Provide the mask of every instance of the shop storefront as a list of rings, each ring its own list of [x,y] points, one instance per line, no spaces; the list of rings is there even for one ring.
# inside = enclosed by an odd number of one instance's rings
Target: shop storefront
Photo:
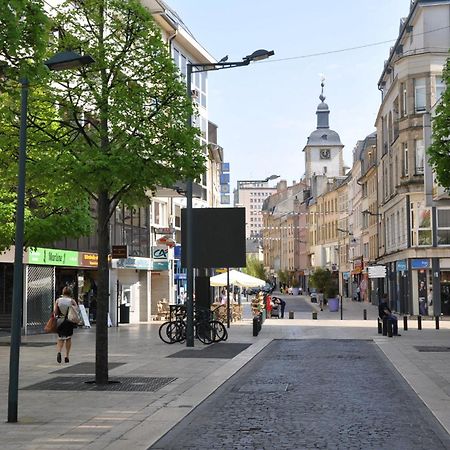
[[[157,305],[160,300],[164,300],[171,304],[175,303],[176,288],[174,282],[174,248],[152,247],[152,257],[151,278],[152,282],[151,287],[151,315],[156,315],[158,312],[158,307]]]
[[[13,256],[12,252],[7,252],[0,255],[0,330],[9,330],[11,325],[12,298],[13,286]]]
[[[112,259],[111,264],[111,275],[110,279],[111,293],[110,315],[113,325],[120,324],[145,322],[150,320],[150,312],[151,308],[150,295],[152,284],[151,272],[153,264],[151,258],[137,257],[130,257],[121,259]]]
[[[92,319],[92,311],[95,311],[96,300],[97,254],[65,250],[42,248],[30,248],[25,255],[25,269],[24,324],[25,334],[32,334],[41,333],[52,311],[54,299],[58,297],[65,286],[69,286],[72,290],[75,299],[84,304]],[[89,311],[91,304],[93,308]]]

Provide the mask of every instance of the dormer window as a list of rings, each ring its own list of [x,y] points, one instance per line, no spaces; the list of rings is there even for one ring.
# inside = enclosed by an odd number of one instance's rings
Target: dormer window
[[[327,140],[327,134],[324,134],[320,137],[324,140]]]

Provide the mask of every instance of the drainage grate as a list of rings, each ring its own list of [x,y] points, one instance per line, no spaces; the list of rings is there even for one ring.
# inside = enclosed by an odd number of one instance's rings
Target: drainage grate
[[[416,347],[414,348],[420,352],[450,352],[450,347],[436,346],[414,346]]]
[[[170,355],[167,357],[174,358],[209,358],[230,359],[234,357],[247,348],[252,344],[248,343],[218,343],[216,344],[212,344],[208,346],[201,350],[191,350],[185,349]]]
[[[21,342],[21,346],[32,347],[40,347],[55,346],[55,342]],[[10,347],[10,342],[0,342],[0,347]]]
[[[49,373],[56,373],[79,374],[95,374],[95,362],[84,362],[62,368]],[[122,362],[108,362],[108,369],[113,369],[120,366],[126,364]]]
[[[100,391],[149,392],[155,392],[175,380],[177,378],[161,377],[122,377],[114,378],[113,382],[107,385],[99,385],[88,383],[86,377],[81,377],[56,377],[21,389],[24,390],[39,390],[66,391]]]

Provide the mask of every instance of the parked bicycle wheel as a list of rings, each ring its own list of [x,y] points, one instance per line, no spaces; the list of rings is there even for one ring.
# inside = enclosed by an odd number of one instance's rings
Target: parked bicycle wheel
[[[205,321],[203,322],[198,322],[196,325],[196,336],[200,341],[201,342],[205,344],[210,344],[213,342],[214,330],[210,324],[209,322]]]
[[[172,333],[168,334],[168,328],[172,326],[174,322],[169,321],[168,322],[164,322],[159,328],[159,336],[162,341],[169,344],[172,344],[177,341],[172,338]]]
[[[167,332],[168,336],[176,342],[181,343],[183,343],[186,339],[186,325],[182,320],[178,320],[174,322],[172,322],[172,325],[167,328]]]
[[[223,323],[219,321],[215,320],[212,320],[208,322],[212,328],[213,332],[212,337],[213,335],[213,342],[215,342],[226,341],[228,337],[228,333]]]

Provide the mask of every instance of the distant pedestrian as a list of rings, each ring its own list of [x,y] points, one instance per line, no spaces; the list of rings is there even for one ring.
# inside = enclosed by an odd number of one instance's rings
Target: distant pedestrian
[[[318,292],[317,294],[318,304],[319,302],[320,311],[323,311],[324,299],[324,294],[322,292]]]
[[[280,306],[281,318],[284,318],[284,313],[286,304],[285,300],[282,299],[278,297],[272,297],[272,302],[275,304]]]
[[[73,330],[76,326],[76,324],[68,320],[68,316],[70,307],[74,307],[78,311],[78,306],[76,302],[72,297],[72,290],[67,286],[62,289],[62,296],[55,301],[54,309],[54,313],[57,318],[57,331],[58,335],[57,346],[57,362],[62,363],[61,351],[65,345],[65,362],[69,364],[69,356],[72,344],[71,339],[73,334]]]

